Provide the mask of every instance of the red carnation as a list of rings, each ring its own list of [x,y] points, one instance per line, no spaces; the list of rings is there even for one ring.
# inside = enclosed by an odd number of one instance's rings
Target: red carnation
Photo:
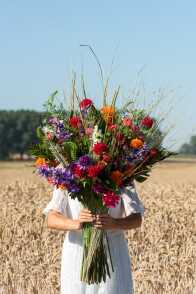
[[[80,127],[81,123],[80,117],[76,116],[72,116],[69,120],[69,124],[74,128],[76,128]]]
[[[82,109],[90,107],[93,103],[92,100],[91,100],[87,98],[83,99],[80,103],[80,108]]]
[[[88,176],[91,177],[97,177],[103,168],[102,166],[97,164],[98,165],[89,166],[88,169]]]
[[[108,147],[105,143],[99,142],[95,144],[94,144],[93,148],[93,152],[98,155],[102,155],[101,154],[108,151]]]
[[[158,150],[156,148],[152,148],[150,151],[150,156],[154,157],[158,154]]]
[[[154,122],[152,118],[150,116],[146,116],[146,118],[145,116],[141,122],[141,125],[147,128],[148,129],[150,129],[152,126]]]
[[[104,193],[102,199],[103,202],[105,206],[109,208],[113,208],[119,203],[120,199],[119,195],[116,194],[112,191],[108,191]]]

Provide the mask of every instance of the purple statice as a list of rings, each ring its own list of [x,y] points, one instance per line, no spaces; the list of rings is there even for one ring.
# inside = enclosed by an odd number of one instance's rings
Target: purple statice
[[[69,139],[70,139],[71,135],[72,137],[72,132],[71,134],[68,130],[63,130],[63,131],[56,133],[56,135],[57,139],[65,141]]]
[[[53,168],[52,168],[47,165],[41,165],[43,166],[39,166],[37,170],[38,174],[44,177],[48,178],[52,176],[53,172]]]
[[[88,155],[84,155],[80,157],[78,161],[79,165],[81,165],[83,167],[87,167],[91,162],[91,160],[89,156]]]
[[[105,193],[106,191],[106,190],[101,183],[95,182],[92,186],[92,191],[96,193]]]
[[[55,127],[55,131],[57,139],[64,141],[69,139],[72,135],[73,134],[68,131],[70,130],[66,130],[64,124],[64,123],[62,120],[58,122]]]
[[[53,178],[56,185],[66,185],[70,183],[70,181],[72,181],[74,177],[70,169],[68,168],[55,168],[53,172]]]

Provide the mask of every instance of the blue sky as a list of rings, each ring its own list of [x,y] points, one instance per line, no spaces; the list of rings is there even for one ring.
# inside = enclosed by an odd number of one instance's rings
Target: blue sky
[[[111,78],[113,86],[119,82],[124,88],[124,94],[133,87],[139,71],[143,68],[140,78],[150,96],[153,90],[160,88],[174,90],[174,96],[175,109],[171,114],[169,121],[176,124],[174,139],[178,145],[187,140],[192,133],[196,132],[196,15],[196,1],[171,1],[167,0],[163,1],[73,1],[54,1],[48,0],[36,1],[16,1],[12,0],[0,1],[0,34],[1,38],[0,57],[0,109],[12,109],[27,108],[41,110],[43,102],[52,91],[57,89],[61,91],[68,88],[72,70],[80,72],[83,67],[89,87],[89,95],[98,101],[100,92],[100,83],[95,62],[88,50],[79,46],[83,43],[92,45],[98,56],[107,75],[112,59],[115,55],[115,64]],[[163,107],[167,106],[166,102]]]

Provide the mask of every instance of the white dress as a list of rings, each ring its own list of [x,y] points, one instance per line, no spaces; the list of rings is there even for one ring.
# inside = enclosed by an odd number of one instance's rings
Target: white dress
[[[127,242],[124,236],[123,230],[108,230],[108,239],[114,267],[114,271],[111,275],[111,278],[107,278],[105,283],[89,285],[80,281],[80,270],[83,250],[82,243],[82,236],[81,231],[69,231],[65,236],[62,250],[61,269],[60,279],[61,283],[61,294],[134,294],[131,267],[131,262],[128,250]],[[66,217],[73,219],[77,219],[81,209],[81,205],[79,201],[71,199],[68,192],[55,188],[51,200],[42,212],[47,216],[47,215],[50,210],[54,210],[60,212]],[[138,196],[134,187],[130,186],[122,189],[121,200],[118,206],[109,210],[110,215],[115,218],[119,218],[127,216],[133,213],[141,213],[142,217],[144,214],[144,207]]]

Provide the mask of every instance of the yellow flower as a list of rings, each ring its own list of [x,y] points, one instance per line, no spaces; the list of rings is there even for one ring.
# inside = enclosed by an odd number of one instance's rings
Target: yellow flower
[[[144,144],[142,140],[137,138],[133,139],[132,139],[130,143],[130,146],[133,148],[138,149],[142,148]]]

